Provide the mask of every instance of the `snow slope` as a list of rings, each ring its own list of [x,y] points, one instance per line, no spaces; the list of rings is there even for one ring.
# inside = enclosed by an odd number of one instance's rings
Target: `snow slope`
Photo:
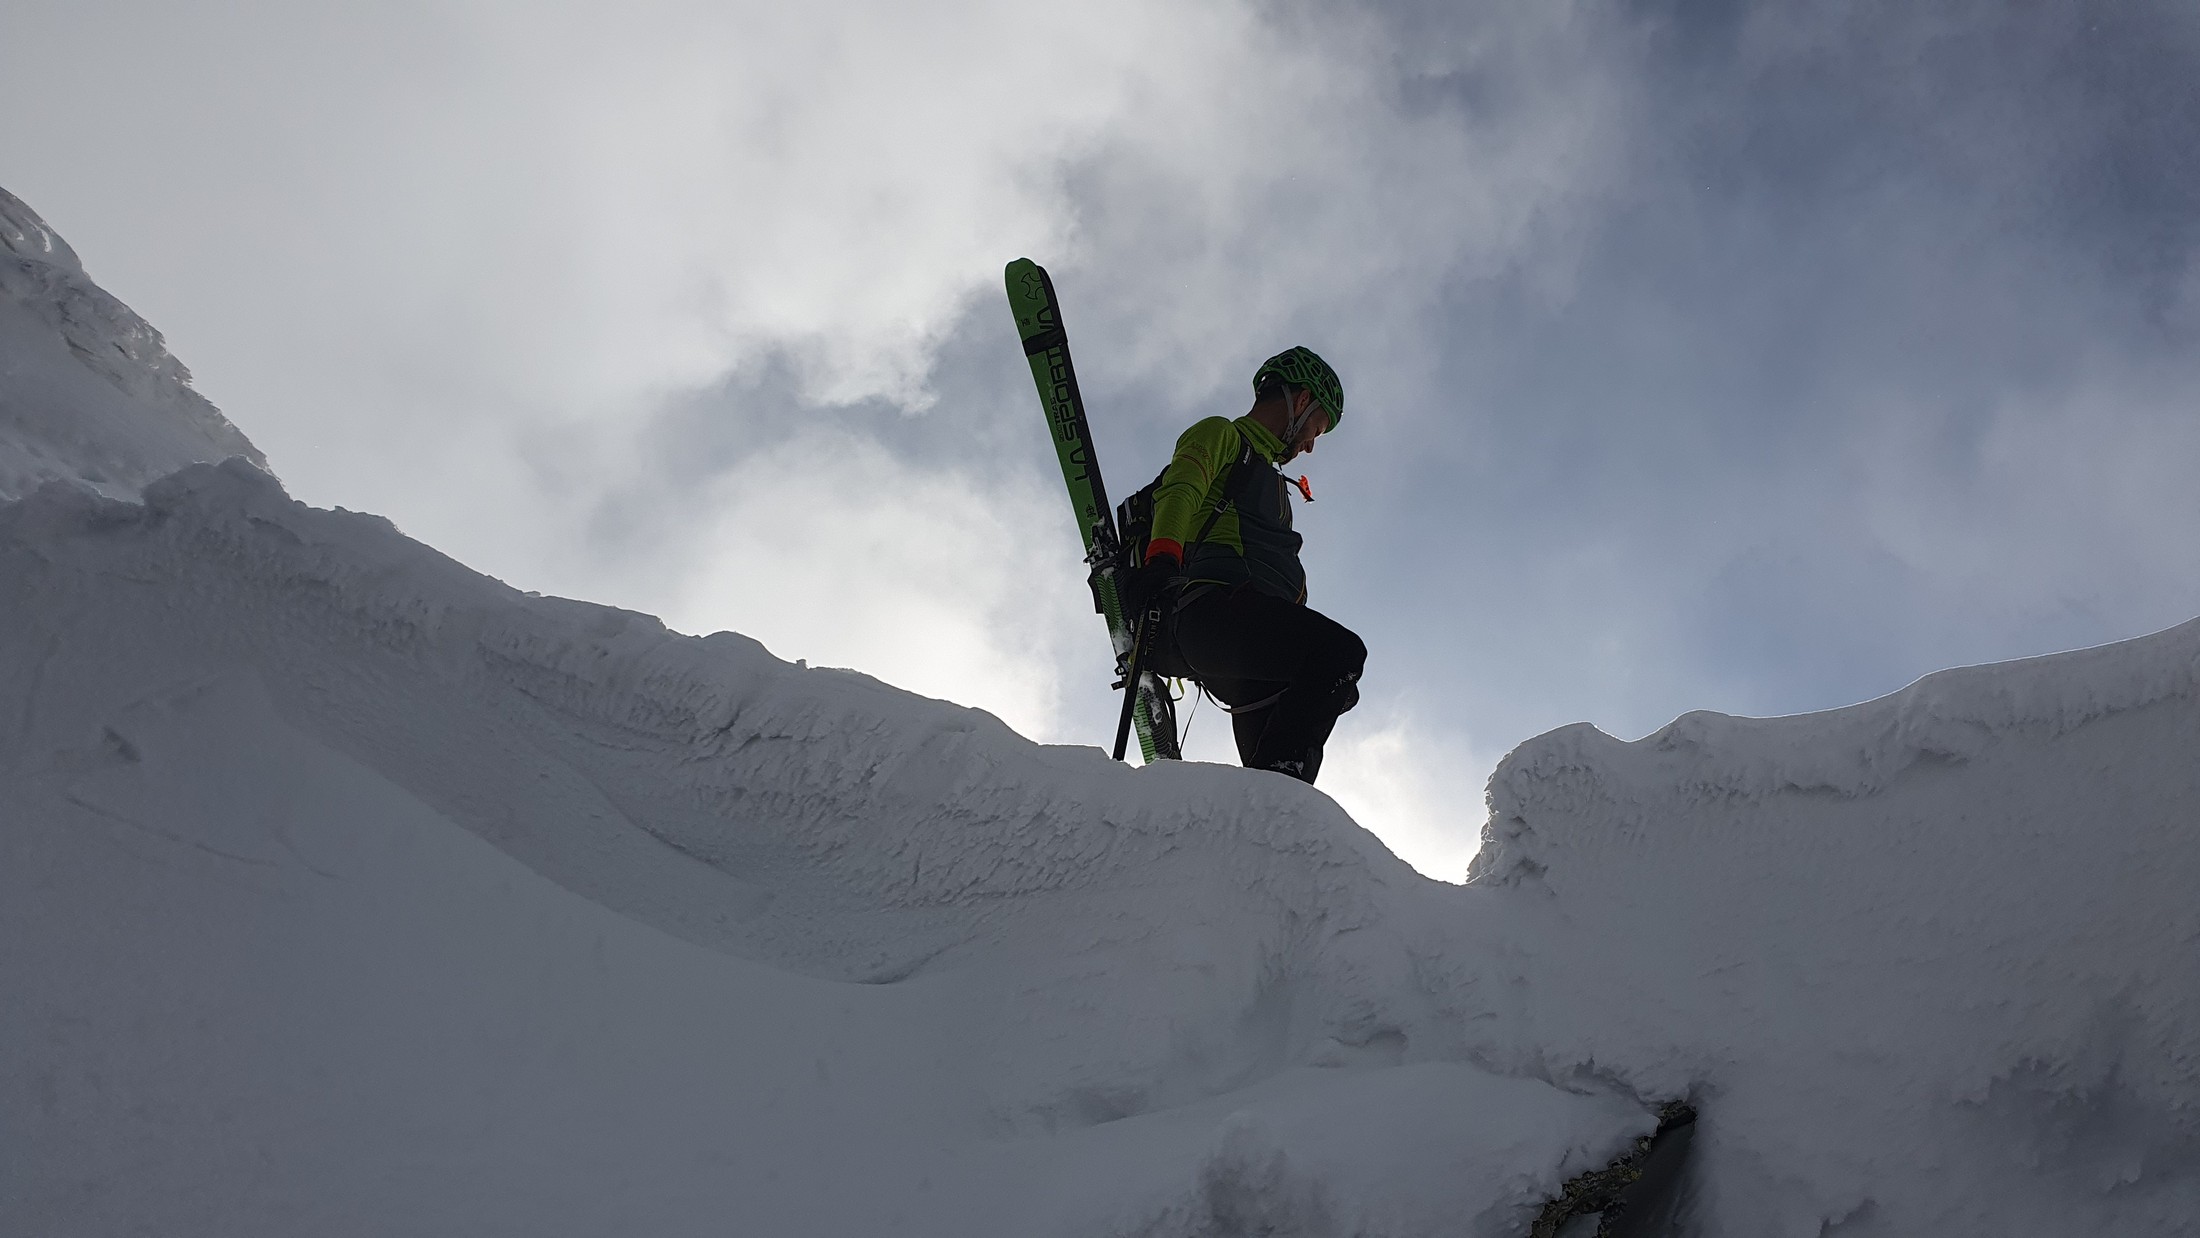
[[[861,676],[784,665],[742,637],[678,637],[641,615],[515,593],[401,537],[380,518],[304,508],[246,463],[188,468],[125,505],[57,484],[0,511],[5,687],[7,990],[20,994],[31,1069],[11,1072],[5,1164],[25,1167],[37,1232],[117,1232],[164,1217],[202,1218],[189,1232],[722,1233],[733,1216],[755,1233],[1205,1233],[1229,1216],[1322,1218],[1350,1233],[1515,1233],[1568,1174],[1600,1164],[1649,1124],[1642,1108],[1608,1088],[1583,1095],[1478,1069],[1454,1050],[1415,982],[1409,941],[1384,904],[1438,893],[1307,787],[1215,766],[1132,771],[1089,749],[1042,749],[976,712],[896,692]]]
[[[643,615],[511,591],[362,514],[308,509],[243,459],[154,480],[132,502],[60,480],[0,508],[0,1114],[0,1234],[1518,1235],[1570,1175],[1604,1165],[1678,1095],[1701,1110],[1683,1228],[1698,1235],[2172,1235],[2200,1228],[2200,760],[2200,623],[2104,649],[1936,675],[1886,699],[1827,714],[1761,721],[1694,714],[1635,744],[1572,727],[1522,744],[1492,779],[1485,850],[1465,888],[1422,880],[1318,792],[1277,776],[1187,763],[1131,770],[1090,749],[1032,745],[989,716],[841,672],[785,664],[742,636],[682,637]],[[100,430],[57,445],[128,438],[100,386],[40,386],[0,368],[0,405]],[[0,349],[20,349],[50,322],[0,318]],[[60,454],[33,463],[70,479],[109,469]]]
[[[1519,1060],[1593,1061],[1645,1092],[1697,1088],[1706,1118],[1696,1144],[1711,1232],[1742,1234],[2184,1234],[2200,1232],[2200,699],[2200,620],[2140,640],[2055,656],[1937,673],[1885,699],[1822,714],[1764,720],[1694,713],[1631,745],[1578,725],[1529,741],[1498,768],[1476,883],[1518,893],[1507,938],[1562,964],[1534,971],[1535,997],[1506,1020]]]
[[[191,462],[217,461],[236,454],[266,468],[265,458],[213,405],[191,388],[189,371],[166,351],[160,333],[89,279],[74,251],[25,204],[0,188],[0,498],[18,498],[46,480],[75,478],[113,497],[133,497],[143,484]]]

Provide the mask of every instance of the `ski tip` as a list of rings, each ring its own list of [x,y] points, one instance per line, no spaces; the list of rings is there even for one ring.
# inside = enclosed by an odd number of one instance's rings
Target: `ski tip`
[[[1054,301],[1051,281],[1043,267],[1027,258],[1018,258],[1008,263],[1004,270],[1004,281],[1012,306],[1016,306],[1019,328],[1027,337],[1043,327],[1035,315]]]

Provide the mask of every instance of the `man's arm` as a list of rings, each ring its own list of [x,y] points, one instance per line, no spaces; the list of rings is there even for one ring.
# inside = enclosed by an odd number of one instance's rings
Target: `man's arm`
[[[1196,536],[1212,501],[1212,490],[1224,469],[1236,461],[1240,451],[1240,436],[1232,420],[1217,416],[1198,421],[1181,436],[1155,494],[1153,526],[1145,560],[1167,557],[1183,562],[1187,543]]]

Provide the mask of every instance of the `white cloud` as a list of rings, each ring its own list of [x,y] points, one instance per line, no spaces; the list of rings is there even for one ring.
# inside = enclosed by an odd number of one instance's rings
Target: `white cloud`
[[[634,567],[627,589],[676,628],[700,633],[729,628],[759,640],[783,658],[857,669],[907,689],[987,709],[1027,735],[1048,739],[1061,731],[1061,664],[1070,658],[1054,634],[1077,630],[1090,639],[1092,660],[1105,660],[1105,638],[1075,571],[1034,571],[1054,553],[1057,500],[969,472],[910,468],[863,438],[821,426],[746,459],[701,496],[699,521],[668,526],[654,560]]]
[[[1524,5],[1491,14],[1492,37],[1443,50],[1394,48],[1371,19],[1333,13],[1282,25],[1253,3],[1132,0],[1101,6],[708,3],[650,0],[619,6],[481,0],[422,9],[353,2],[285,16],[236,0],[177,14],[155,5],[45,11],[15,46],[68,46],[125,74],[158,109],[91,102],[56,128],[11,135],[23,154],[135,164],[162,184],[158,199],[107,182],[72,205],[19,186],[95,254],[158,252],[117,289],[164,325],[210,391],[306,496],[373,507],[477,557],[498,555],[489,531],[537,520],[452,487],[525,491],[529,470],[482,464],[501,449],[600,454],[575,424],[616,434],[653,415],[660,399],[774,357],[792,360],[813,398],[924,403],[933,348],[972,300],[995,296],[1001,262],[1025,252],[1108,273],[1079,311],[1127,325],[1117,366],[1200,391],[1303,310],[1365,318],[1371,334],[1407,324],[1439,276],[1462,259],[1500,263],[1595,169],[1612,136],[1613,88],[1593,73],[1543,83],[1537,106],[1492,121],[1448,104],[1406,106],[1399,69],[1523,79],[1589,63],[1570,6]],[[71,92],[58,57],[5,57],[8,115]]]
[[[1333,357],[1351,380],[1419,363],[1434,302],[1446,281],[1510,272],[1555,300],[1566,297],[1585,209],[1623,176],[1622,140],[1630,81],[1581,4],[1490,6],[1437,39],[1405,45],[1366,10],[1324,12],[1268,24],[1232,9],[1233,22],[1210,17],[1196,72],[1146,82],[1081,180],[1078,262],[1092,269],[1101,323],[1119,350],[1116,365],[1150,377],[1188,402],[1242,386],[1257,359],[1302,336]],[[1472,93],[1446,87],[1472,81]]]
[[[1317,785],[1396,854],[1427,876],[1449,882],[1463,882],[1468,864],[1480,846],[1480,832],[1486,816],[1485,790],[1496,760],[1463,736],[1448,730],[1405,701],[1367,701],[1340,718],[1326,750]],[[1229,764],[1238,762],[1228,714],[1199,698],[1179,703],[1179,722],[1189,721],[1186,759]]]
[[[2028,632],[2064,613],[2085,616],[2094,632],[2103,616],[2122,614],[2151,627],[2183,621],[2200,606],[2200,546],[2189,534],[2200,518],[2200,493],[2191,484],[2191,461],[2200,457],[2200,425],[2191,414],[2195,377],[2184,364],[2145,368],[2108,363],[2088,367],[2067,390],[2011,394],[1956,451],[1949,445],[1948,414],[1891,399],[1856,456],[1864,528],[1942,601],[1930,613],[1964,616],[1972,626],[1992,632]]]

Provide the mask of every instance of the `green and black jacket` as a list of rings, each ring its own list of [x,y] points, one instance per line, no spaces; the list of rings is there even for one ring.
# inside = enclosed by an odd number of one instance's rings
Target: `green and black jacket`
[[[1246,584],[1302,605],[1306,598],[1306,578],[1299,556],[1303,538],[1293,531],[1286,478],[1276,469],[1287,449],[1280,439],[1248,415],[1233,420],[1215,416],[1196,423],[1181,436],[1156,491],[1148,558],[1173,551],[1185,567],[1185,579],[1190,583]],[[1199,534],[1214,519],[1203,539]]]

